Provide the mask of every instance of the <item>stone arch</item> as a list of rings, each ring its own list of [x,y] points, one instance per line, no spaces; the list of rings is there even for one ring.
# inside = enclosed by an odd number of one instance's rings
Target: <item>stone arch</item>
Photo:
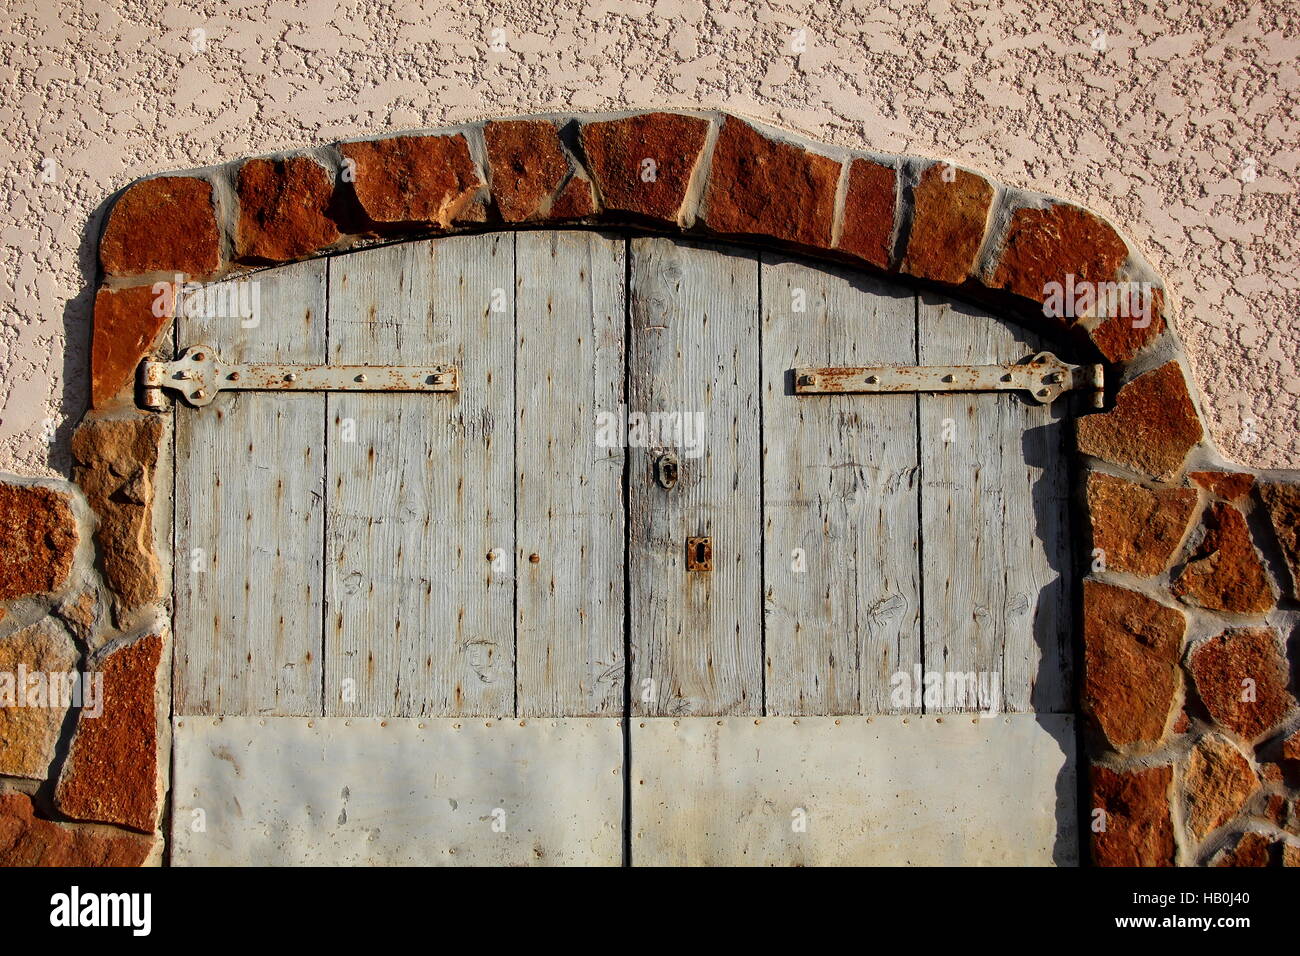
[[[1209,443],[1167,310],[1171,296],[1142,255],[1111,223],[1081,206],[996,183],[979,172],[932,160],[829,148],[722,112],[684,111],[528,117],[342,143],[143,179],[125,188],[108,212],[100,239],[92,350],[92,408],[74,440],[75,475],[97,517],[98,561],[114,603],[116,634],[149,634],[95,663],[122,681],[159,681],[159,603],[164,601],[153,487],[165,422],[137,408],[136,373],[142,359],[162,349],[179,282],[217,282],[261,268],[385,242],[497,229],[620,226],[791,250],[984,303],[1028,327],[1068,339],[1107,370],[1107,408],[1077,421],[1077,445],[1085,465],[1079,495],[1094,561],[1082,585],[1084,674],[1080,693],[1092,763],[1093,856],[1100,863],[1197,863],[1249,851],[1262,839],[1275,857],[1300,846],[1280,847],[1279,827],[1300,832],[1299,806],[1285,779],[1300,767],[1300,719],[1292,696],[1279,605],[1294,607],[1300,564],[1300,488],[1296,474],[1245,470],[1226,464]],[[96,732],[82,729],[74,739],[57,788],[59,808],[70,817],[149,830],[161,813],[156,741],[136,745],[155,771],[113,777]],[[1080,307],[1067,290],[1106,285],[1149,293],[1146,309],[1123,295]],[[1233,682],[1246,673],[1259,675],[1261,708],[1242,709]],[[1199,795],[1230,785],[1240,798],[1231,808]],[[1281,817],[1265,820],[1261,793],[1282,800]],[[121,699],[147,700],[147,689],[133,684]],[[142,640],[154,664],[137,665]]]

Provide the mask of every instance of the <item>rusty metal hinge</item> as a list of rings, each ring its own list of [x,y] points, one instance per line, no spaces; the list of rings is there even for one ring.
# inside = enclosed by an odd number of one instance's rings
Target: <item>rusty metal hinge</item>
[[[218,392],[229,390],[456,392],[459,388],[458,370],[452,365],[413,367],[381,366],[255,364],[228,364],[222,361],[212,347],[199,345],[186,348],[177,360],[170,362],[144,361],[139,370],[143,406],[156,411],[167,408],[164,390],[177,392],[191,406],[200,407],[209,404]]]
[[[1018,363],[983,366],[899,366],[798,368],[794,370],[795,382],[794,390],[797,395],[826,394],[995,391],[1025,391],[1038,403],[1049,404],[1066,391],[1077,389],[1091,392],[1094,407],[1102,408],[1104,387],[1102,365],[1068,365],[1049,352],[1040,352]]]

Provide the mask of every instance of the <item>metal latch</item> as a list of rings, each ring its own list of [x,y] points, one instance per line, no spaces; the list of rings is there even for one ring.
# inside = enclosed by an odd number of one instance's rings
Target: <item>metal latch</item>
[[[335,365],[225,364],[211,347],[199,345],[186,348],[177,360],[170,362],[144,361],[139,372],[143,406],[156,411],[166,409],[164,390],[178,392],[189,405],[199,407],[209,404],[218,392],[225,390],[387,391],[402,392],[458,392],[458,372],[455,366],[441,365],[418,367]]]
[[[677,457],[671,453],[665,453],[658,456],[654,463],[654,473],[657,483],[665,489],[672,489],[677,483],[679,475],[679,463]]]
[[[1024,391],[1041,404],[1051,403],[1064,392],[1075,389],[1091,391],[1093,407],[1101,408],[1103,403],[1103,371],[1100,365],[1073,365],[1063,362],[1050,352],[1040,352],[1018,363],[983,366],[898,366],[799,368],[794,370],[795,382],[794,390],[797,395],[864,393]]]

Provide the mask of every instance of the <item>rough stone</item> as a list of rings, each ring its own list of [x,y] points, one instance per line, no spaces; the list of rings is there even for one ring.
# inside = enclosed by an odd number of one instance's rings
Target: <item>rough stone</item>
[[[1141,313],[1131,306],[1141,304],[1132,300],[1128,315],[1119,314],[1104,318],[1090,325],[1089,337],[1104,357],[1112,363],[1128,363],[1159,337],[1166,325],[1164,314],[1164,298],[1162,290],[1154,289],[1149,305],[1149,322],[1141,320]]]
[[[1259,492],[1291,576],[1292,597],[1300,598],[1300,485],[1269,482],[1260,482]]]
[[[913,191],[913,211],[911,228],[901,269],[907,275],[938,282],[960,284],[972,274],[985,233],[994,196],[994,188],[983,176],[942,163],[930,165],[921,175]]]
[[[353,188],[362,210],[371,223],[381,226],[430,225],[446,229],[456,219],[467,214],[477,192],[485,185],[462,134],[404,136],[341,144],[339,148],[345,158],[355,163]]]
[[[78,593],[70,596],[59,605],[56,612],[73,637],[88,646],[95,646],[100,609],[98,593],[94,588],[88,588]]]
[[[1073,276],[1074,284],[1116,281],[1121,267],[1129,255],[1123,239],[1113,228],[1088,210],[1058,202],[1045,208],[1018,208],[1012,214],[991,281],[993,286],[1041,304],[1047,299],[1049,283],[1067,284],[1067,276]]]
[[[79,539],[76,521],[68,495],[45,486],[0,483],[0,600],[10,600],[29,595],[50,593],[61,589],[67,581]]]
[[[580,144],[605,210],[666,225],[685,224],[686,213],[683,209],[693,175],[707,136],[709,121],[701,118],[669,113],[653,112],[618,119],[583,124],[579,134]]]
[[[890,265],[896,206],[897,173],[894,168],[867,159],[857,158],[851,162],[840,237],[837,247],[872,265],[885,269]]]
[[[1207,506],[1201,520],[1206,533],[1190,555],[1187,563],[1172,585],[1173,593],[1187,603],[1214,610],[1238,613],[1264,613],[1275,605],[1275,595],[1262,562],[1252,543],[1244,515],[1233,505],[1219,502]]]
[[[1139,593],[1088,579],[1084,585],[1084,620],[1085,670],[1082,705],[1112,747],[1155,744],[1162,738],[1178,687],[1178,660],[1186,622],[1181,612],[1163,606]]]
[[[174,313],[174,286],[170,283],[161,283],[157,286],[147,285],[116,290],[100,289],[96,296],[92,335],[91,370],[91,386],[92,406],[101,408],[120,395],[133,397],[135,379],[140,362],[152,349],[161,332],[168,326]]]
[[[1187,810],[1186,819],[1189,831],[1198,842],[1236,816],[1255,793],[1258,781],[1247,760],[1229,741],[1219,735],[1208,735],[1197,742],[1188,758],[1185,776]]]
[[[1245,497],[1254,486],[1254,476],[1248,473],[1228,472],[1195,471],[1188,474],[1197,485],[1226,500],[1235,501]]]
[[[1167,766],[1121,772],[1094,765],[1091,769],[1092,808],[1105,811],[1105,829],[1091,834],[1093,863],[1100,866],[1172,866],[1174,857],[1174,838],[1169,803],[1172,768]]]
[[[575,174],[561,190],[552,203],[546,218],[553,220],[581,219],[592,216],[598,211],[592,183],[587,179]]]
[[[121,195],[108,214],[99,245],[100,262],[106,276],[124,276],[160,272],[185,274],[188,280],[206,279],[221,268],[220,240],[212,186],[208,181],[192,176],[162,176],[132,183]]]
[[[702,218],[708,229],[721,235],[768,237],[805,247],[822,249],[830,247],[841,164],[834,159],[810,152],[803,147],[769,138],[743,121],[729,117],[722,126],[715,146]]]
[[[1203,431],[1187,389],[1181,369],[1176,362],[1170,362],[1125,384],[1118,392],[1114,408],[1107,412],[1083,416],[1076,423],[1078,449],[1083,453],[1124,466],[1155,479],[1168,480],[1177,475],[1190,450],[1202,439]]]
[[[0,639],[0,774],[38,779],[46,778],[67,709],[58,698],[50,699],[48,675],[72,673],[76,668],[77,654],[71,641],[50,619],[46,619]],[[33,673],[41,679],[29,689],[27,677]]]
[[[1282,749],[1282,755],[1284,759],[1300,761],[1300,730],[1293,733],[1284,741]]]
[[[278,159],[259,158],[246,161],[239,167],[236,184],[239,203],[239,215],[235,242],[238,260],[251,263],[284,262],[317,253],[337,241],[340,234],[332,214],[334,189],[329,173],[316,160],[303,156]]]
[[[570,169],[570,163],[562,148],[557,129],[553,123],[545,121],[518,120],[487,123],[484,128],[491,178],[492,194],[504,221],[513,223],[538,218],[549,205]]]
[[[1253,740],[1279,723],[1297,704],[1286,688],[1289,679],[1277,632],[1267,627],[1229,629],[1197,646],[1190,656],[1189,665],[1197,693],[1211,715],[1218,723],[1248,740]]]
[[[163,421],[155,415],[143,415],[125,419],[85,420],[71,440],[75,477],[100,521],[95,536],[105,582],[116,596],[119,615],[157,599],[161,592],[159,562],[154,543],[152,517],[156,463],[163,432]]]
[[[1150,490],[1138,484],[1098,472],[1092,472],[1087,481],[1087,499],[1094,546],[1104,552],[1107,569],[1149,576],[1156,575],[1166,568],[1185,533],[1197,502],[1196,492],[1186,489]]]
[[[154,831],[160,810],[156,700],[156,685],[163,648],[162,636],[153,633],[126,645],[113,648],[96,661],[95,671],[103,675],[103,713],[96,718],[83,711],[57,787],[56,802],[60,811],[73,819],[115,824],[146,832]]]
[[[1243,833],[1235,845],[1216,856],[1213,865],[1217,867],[1266,867],[1270,865],[1270,849],[1275,841],[1257,832]]]
[[[0,867],[138,867],[145,863],[153,849],[154,839],[139,834],[94,827],[64,825],[36,817],[30,796],[15,792],[0,792]]]

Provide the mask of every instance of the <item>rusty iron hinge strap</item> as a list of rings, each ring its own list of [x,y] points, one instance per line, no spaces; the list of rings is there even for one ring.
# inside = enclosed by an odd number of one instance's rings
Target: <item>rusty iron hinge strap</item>
[[[828,394],[999,391],[1025,391],[1038,403],[1049,404],[1066,391],[1076,389],[1091,391],[1094,407],[1101,408],[1103,399],[1103,371],[1100,365],[1073,365],[1065,363],[1049,352],[1041,352],[1019,363],[983,366],[899,366],[794,368],[794,390],[797,395]]]
[[[455,392],[459,389],[458,369],[450,365],[412,367],[380,366],[257,364],[228,364],[222,361],[212,347],[199,345],[186,348],[177,360],[170,362],[144,361],[140,367],[143,406],[154,411],[167,408],[164,390],[177,392],[191,406],[200,407],[209,404],[219,391],[236,390]]]

